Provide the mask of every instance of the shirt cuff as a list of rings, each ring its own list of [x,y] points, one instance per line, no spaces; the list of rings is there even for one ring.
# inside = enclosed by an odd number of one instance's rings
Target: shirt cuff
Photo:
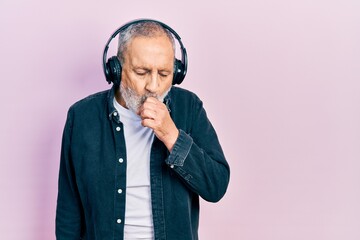
[[[193,141],[192,137],[180,129],[179,131],[179,135],[170,154],[166,160],[164,161],[172,168],[175,166],[183,166],[186,158],[188,155],[190,151]]]

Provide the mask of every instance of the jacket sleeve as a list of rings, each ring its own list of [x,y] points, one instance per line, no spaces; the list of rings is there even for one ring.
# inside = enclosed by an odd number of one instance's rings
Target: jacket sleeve
[[[172,168],[191,190],[199,195],[204,199],[211,202],[216,202],[220,200],[226,192],[229,181],[230,173],[230,169],[223,152],[216,133],[206,114],[201,101],[197,99],[198,100],[193,108],[192,117],[191,129],[188,133],[181,129],[177,140],[169,156],[165,161]]]
[[[81,239],[81,235],[83,224],[83,213],[80,199],[76,184],[75,175],[71,155],[71,145],[72,125],[73,115],[70,107],[67,117],[62,140],[60,164],[58,186],[58,193],[56,213],[56,240],[77,240]]]

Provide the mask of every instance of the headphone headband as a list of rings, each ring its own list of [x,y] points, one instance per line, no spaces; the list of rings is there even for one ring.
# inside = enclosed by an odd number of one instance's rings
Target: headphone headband
[[[109,84],[112,82],[115,84],[120,84],[121,78],[121,65],[116,56],[112,57],[107,62],[107,53],[109,45],[113,38],[115,38],[118,34],[126,29],[131,25],[140,23],[145,22],[152,22],[156,23],[160,25],[165,29],[169,31],[177,40],[180,46],[181,50],[181,61],[175,59],[174,68],[174,73],[173,84],[180,84],[183,80],[187,72],[187,55],[186,50],[181,40],[181,38],[171,27],[166,24],[156,20],[150,19],[139,19],[128,22],[120,27],[111,35],[106,44],[103,54],[103,69],[106,79]]]

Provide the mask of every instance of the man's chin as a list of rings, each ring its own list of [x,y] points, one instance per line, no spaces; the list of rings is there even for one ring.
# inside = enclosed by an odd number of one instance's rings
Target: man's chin
[[[146,93],[140,96],[132,89],[128,87],[124,87],[123,85],[120,85],[120,93],[125,102],[128,109],[136,114],[138,114],[140,108],[144,103],[148,97],[152,97],[157,99],[158,101],[163,102],[165,98],[171,89],[171,86],[160,96],[156,94],[152,93]]]

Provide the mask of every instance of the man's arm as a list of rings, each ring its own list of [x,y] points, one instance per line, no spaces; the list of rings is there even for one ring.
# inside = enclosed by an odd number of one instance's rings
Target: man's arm
[[[188,109],[192,114],[191,132],[187,133],[181,129],[177,129],[174,124],[165,105],[153,98],[148,98],[140,109],[139,113],[143,120],[143,125],[152,128],[157,136],[165,145],[171,153],[165,161],[172,168],[191,190],[200,195],[203,199],[213,202],[219,201],[225,193],[229,182],[230,169],[226,160],[214,129],[208,118],[200,100],[196,98],[194,107]]]
[[[193,112],[193,120],[191,132],[187,133],[180,129],[180,132],[176,142],[169,156],[166,160],[167,164],[184,180],[188,187],[198,194],[204,199],[211,202],[217,202],[224,196],[229,182],[230,172],[229,166],[226,160],[216,133],[212,125],[208,119],[205,111],[200,100],[199,101]]]
[[[81,235],[83,223],[83,214],[80,199],[75,180],[75,175],[73,166],[71,160],[71,145],[72,123],[72,112],[70,108],[67,118],[63,134],[61,153],[58,187],[58,193],[56,213],[56,240],[79,240]]]

